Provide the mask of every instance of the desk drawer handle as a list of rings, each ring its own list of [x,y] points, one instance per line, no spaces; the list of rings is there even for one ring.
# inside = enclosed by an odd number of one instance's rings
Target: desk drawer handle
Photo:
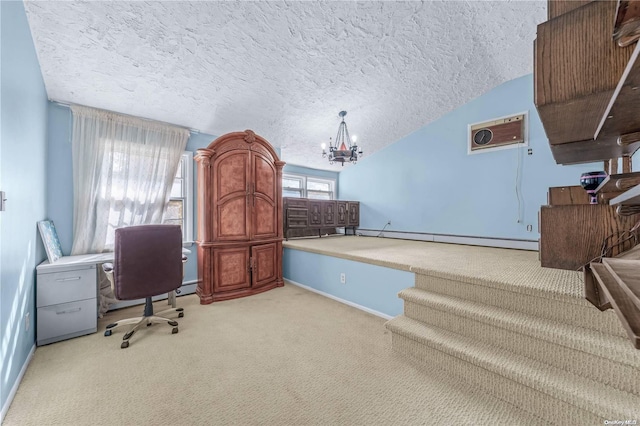
[[[79,276],[75,277],[71,277],[63,278],[56,279],[56,281],[70,281],[79,280],[82,278]]]
[[[81,307],[78,307],[78,308],[61,311],[57,311],[56,314],[57,315],[73,313],[82,311],[81,310]]]

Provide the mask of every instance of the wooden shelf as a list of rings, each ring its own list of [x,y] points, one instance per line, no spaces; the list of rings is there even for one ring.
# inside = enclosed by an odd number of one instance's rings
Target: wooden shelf
[[[616,137],[636,132],[640,129],[640,114],[636,113],[640,110],[640,44],[637,44],[619,82],[612,96],[604,115],[602,117],[598,128],[595,135],[595,139]]]
[[[585,4],[566,4],[553,5],[555,9],[554,18],[538,26],[537,38],[534,44],[534,101],[546,132],[555,161],[560,164],[572,164],[601,161],[615,158],[632,156],[640,147],[640,87],[640,44],[621,47],[612,39],[612,23],[617,15],[616,2],[589,2]]]
[[[595,193],[599,194],[622,193],[632,188],[640,183],[640,172],[633,172],[631,173],[627,173],[608,175],[598,187],[596,188]],[[613,198],[612,196],[607,198]]]
[[[636,306],[636,310],[640,313],[640,261],[635,260],[611,258],[604,258],[603,263],[615,278],[622,290],[626,293],[629,300]]]
[[[618,136],[611,136],[607,138],[603,137],[596,140],[585,140],[561,144],[549,145],[556,163],[566,165],[602,161],[607,159],[633,155],[640,147],[640,141],[622,146],[618,145],[617,140]]]
[[[585,269],[585,297],[600,310],[613,308],[636,349],[640,349],[640,244],[613,258],[603,258],[601,263],[590,263],[589,267]]]
[[[559,144],[551,144],[551,148],[555,161],[560,164],[571,164],[598,161],[632,155],[640,148],[640,133],[625,142],[624,136],[640,132],[640,114],[636,114],[640,109],[640,42],[635,48],[618,84],[614,90],[604,114],[598,117],[600,122],[593,139]],[[622,137],[622,142],[618,141]]]
[[[606,299],[612,306],[636,349],[640,349],[640,311],[637,306],[620,284],[620,278],[615,271],[604,263],[591,263],[591,269]],[[631,285],[638,290],[640,283],[637,278],[633,281],[625,284]],[[640,261],[635,261],[637,264],[636,268],[640,268]]]
[[[636,185],[636,186],[616,197],[610,200],[610,205],[621,205],[625,206],[636,205],[640,205],[640,185]]]

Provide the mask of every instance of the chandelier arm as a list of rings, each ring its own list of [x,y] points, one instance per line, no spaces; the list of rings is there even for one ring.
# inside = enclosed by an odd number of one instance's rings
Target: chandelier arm
[[[345,129],[346,140],[348,144],[347,147],[349,149],[351,149],[352,145],[352,144],[346,123],[345,124]]]
[[[344,117],[346,116],[346,111],[342,111],[338,114],[342,119],[339,125],[338,131],[336,135],[335,145],[331,142],[334,142],[330,139],[328,156],[323,150],[323,157],[328,157],[329,163],[332,164],[339,162],[343,167],[345,162],[355,163],[360,155],[362,155],[362,149],[352,142]],[[342,148],[344,144],[344,150]]]
[[[345,127],[344,118],[343,121],[340,123],[338,131],[336,137],[336,143],[335,145],[338,150],[341,144],[339,143],[344,140],[343,131],[344,125]]]

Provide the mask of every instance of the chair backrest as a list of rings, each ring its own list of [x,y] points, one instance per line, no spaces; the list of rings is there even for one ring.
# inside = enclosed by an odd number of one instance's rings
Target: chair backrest
[[[115,229],[114,262],[114,289],[115,297],[120,300],[131,300],[148,297],[170,292],[181,286],[183,274],[182,267],[182,233],[179,225],[141,225]]]

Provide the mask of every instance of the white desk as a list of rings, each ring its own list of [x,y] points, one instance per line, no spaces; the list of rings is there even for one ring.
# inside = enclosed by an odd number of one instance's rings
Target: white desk
[[[52,264],[45,260],[36,267],[37,278],[36,285],[37,329],[37,345],[39,346],[95,332],[97,331],[97,322],[99,301],[98,296],[98,274],[97,265],[107,262],[112,262],[115,254],[109,253],[67,256],[62,257]],[[190,254],[189,250],[182,248],[183,254]]]

